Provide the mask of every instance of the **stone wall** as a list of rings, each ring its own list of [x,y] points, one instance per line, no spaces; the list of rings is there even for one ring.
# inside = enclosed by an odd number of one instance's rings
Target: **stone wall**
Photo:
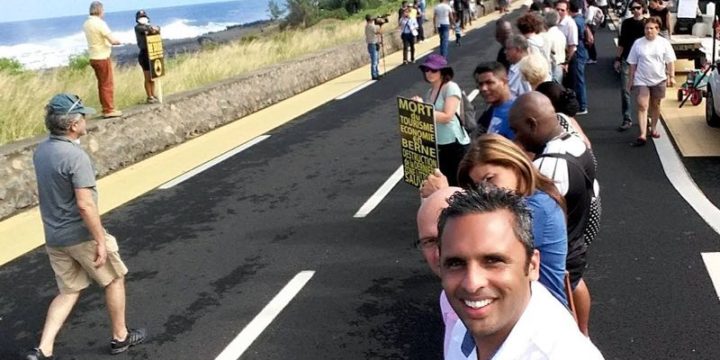
[[[162,104],[142,106],[125,111],[124,117],[105,120],[93,120],[88,123],[89,134],[83,138],[82,145],[94,161],[99,178],[213,129],[231,122],[351,71],[368,63],[367,49],[364,41],[330,49],[295,60],[256,71],[250,74],[234,78],[196,90],[168,96]],[[34,138],[0,146],[0,220],[37,204],[37,193],[32,160],[32,154],[37,144],[47,136]],[[403,47],[398,34],[385,35],[385,53],[389,54]],[[425,34],[432,34],[432,21],[424,23]],[[485,2],[488,15],[494,8],[494,1]]]

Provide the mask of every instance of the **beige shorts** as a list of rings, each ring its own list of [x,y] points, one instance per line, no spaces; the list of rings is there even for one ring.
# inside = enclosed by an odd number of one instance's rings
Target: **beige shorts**
[[[120,257],[118,245],[114,236],[106,234],[107,261],[102,267],[96,268],[93,264],[96,257],[96,241],[86,241],[75,245],[64,247],[45,247],[53,269],[58,287],[61,293],[71,293],[80,291],[88,287],[93,279],[102,287],[107,286],[114,280],[127,274],[128,270]]]

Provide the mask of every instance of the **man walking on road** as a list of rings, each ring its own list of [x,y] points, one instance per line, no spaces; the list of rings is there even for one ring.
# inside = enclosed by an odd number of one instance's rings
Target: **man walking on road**
[[[643,0],[635,0],[629,6],[632,12],[633,17],[623,20],[614,63],[614,67],[615,71],[620,73],[621,79],[621,102],[623,118],[622,124],[616,129],[619,131],[626,131],[632,127],[632,116],[630,91],[628,90],[629,72],[630,65],[626,62],[633,44],[638,39],[644,36]]]
[[[99,99],[102,106],[102,114],[104,118],[120,117],[123,113],[114,108],[114,90],[112,62],[110,58],[112,45],[120,45],[120,41],[115,38],[104,20],[104,9],[102,3],[98,1],[93,1],[90,6],[89,13],[90,15],[83,25],[83,29],[87,40],[90,64],[94,71],[98,82],[98,89]]]
[[[107,307],[112,327],[111,354],[118,354],[143,341],[146,336],[145,329],[127,329],[125,315],[125,292],[124,277],[128,271],[119,254],[117,240],[103,229],[98,210],[95,171],[88,154],[79,146],[79,139],[87,133],[85,115],[93,114],[96,110],[84,106],[81,100],[76,95],[60,94],[53,97],[46,107],[45,123],[50,133],[49,138],[38,145],[33,157],[38,186],[39,206],[43,223],[47,253],[54,272],[59,292],[50,305],[39,346],[27,355],[26,360],[53,359],[55,338],[78,300],[82,290],[89,286],[92,280],[104,287]]]
[[[434,9],[434,15],[433,19],[434,27],[434,31],[439,34],[440,42],[440,54],[448,60],[449,33],[451,24],[455,24],[455,21],[452,8],[444,0],[440,0]]]
[[[522,197],[503,189],[481,185],[478,189],[457,193],[449,199],[449,207],[442,211],[438,224],[439,238],[440,270],[443,286],[450,304],[474,338],[478,359],[574,359],[597,360],[603,358],[600,352],[578,329],[577,325],[567,309],[539,282],[539,252],[533,247],[532,216]]]

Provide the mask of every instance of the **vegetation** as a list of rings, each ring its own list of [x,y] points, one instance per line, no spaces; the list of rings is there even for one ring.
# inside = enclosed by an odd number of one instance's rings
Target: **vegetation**
[[[161,79],[164,95],[190,90],[308,54],[313,52],[362,39],[364,32],[364,11],[352,15],[348,14],[346,20],[316,18],[303,21],[316,24],[310,28],[290,27],[284,31],[264,32],[262,36],[248,40],[241,40],[225,45],[207,48],[200,52],[166,59],[167,74]],[[0,59],[0,88],[4,90],[0,93],[0,144],[45,133],[43,121],[43,106],[56,93],[67,92],[79,95],[88,106],[100,109],[95,78],[86,55],[74,56],[69,67],[43,71],[23,71],[20,63],[10,59]],[[143,76],[138,66],[115,67],[115,106],[122,109],[144,103]],[[402,0],[389,0],[367,12],[375,15],[395,12]],[[308,3],[313,0],[287,0]],[[367,3],[378,0],[361,0]]]

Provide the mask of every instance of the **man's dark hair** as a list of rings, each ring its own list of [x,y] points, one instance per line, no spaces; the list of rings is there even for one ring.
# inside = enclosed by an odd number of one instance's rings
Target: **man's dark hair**
[[[565,0],[559,0],[555,2],[555,7],[558,7],[556,6],[562,3],[566,4],[569,10],[569,1]]]
[[[474,71],[474,76],[476,76],[484,73],[491,72],[496,76],[501,78],[503,77],[507,77],[507,70],[504,65],[496,61],[488,62],[479,64]]]
[[[581,5],[577,3],[579,2],[577,1],[569,1],[568,6],[568,8],[569,12],[573,13],[577,13],[580,11]]]
[[[550,100],[556,112],[564,114],[573,118],[579,110],[579,104],[577,100],[575,92],[571,89],[566,88],[562,85],[554,81],[548,81],[540,84],[535,90],[547,96]]]
[[[534,251],[534,243],[532,231],[532,215],[523,197],[518,195],[513,192],[484,183],[473,189],[456,193],[448,199],[449,206],[441,211],[438,224],[438,245],[442,245],[443,231],[449,219],[475,214],[483,214],[506,210],[512,214],[513,220],[513,232],[525,249],[528,263]]]

